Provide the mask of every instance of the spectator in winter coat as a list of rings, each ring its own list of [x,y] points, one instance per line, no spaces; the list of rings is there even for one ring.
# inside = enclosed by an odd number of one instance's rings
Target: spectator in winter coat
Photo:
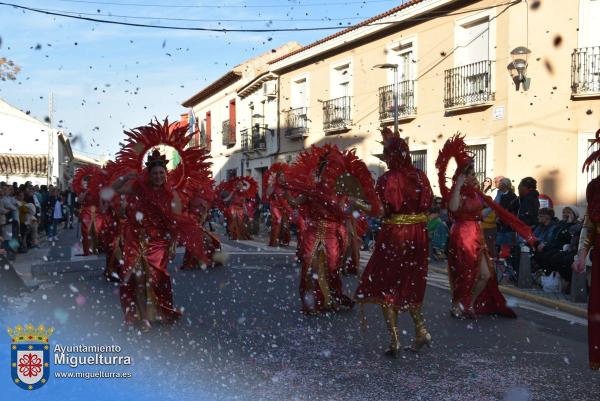
[[[519,205],[517,217],[532,228],[538,224],[538,213],[540,209],[539,197],[539,193],[537,190],[537,181],[531,177],[524,177],[521,181],[518,187],[519,196],[518,201]]]
[[[509,178],[503,177],[499,180],[498,189],[498,193],[496,198],[496,202],[505,209],[515,215],[518,215],[519,205],[518,199],[517,197],[512,189],[512,184]],[[511,227],[503,223],[497,218],[496,223],[497,232],[496,237],[496,246],[500,248],[500,257],[505,259],[509,256],[511,247],[515,244],[515,233]]]

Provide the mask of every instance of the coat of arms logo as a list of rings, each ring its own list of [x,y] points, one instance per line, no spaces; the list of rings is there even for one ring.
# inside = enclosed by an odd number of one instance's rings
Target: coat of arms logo
[[[47,382],[50,376],[50,350],[49,338],[55,330],[51,327],[47,329],[43,324],[36,327],[31,324],[29,324],[24,327],[18,324],[14,329],[9,327],[7,331],[12,340],[11,343],[11,374],[13,382],[18,386],[26,390],[34,390],[39,388]]]

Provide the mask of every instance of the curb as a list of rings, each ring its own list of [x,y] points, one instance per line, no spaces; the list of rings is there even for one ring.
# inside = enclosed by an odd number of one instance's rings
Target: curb
[[[498,285],[502,293],[553,308],[576,316],[587,319],[588,315],[587,309],[572,305],[566,302],[546,298],[538,295],[532,294],[522,290],[504,285]],[[429,269],[435,272],[447,275],[447,270],[438,267],[430,266]]]

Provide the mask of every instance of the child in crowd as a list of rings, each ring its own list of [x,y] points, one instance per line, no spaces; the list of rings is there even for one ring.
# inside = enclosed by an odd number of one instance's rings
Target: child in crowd
[[[449,230],[446,224],[440,217],[440,209],[437,205],[430,209],[427,227],[431,250],[432,250],[432,256],[434,260],[442,260],[446,259],[446,253],[449,235]]]

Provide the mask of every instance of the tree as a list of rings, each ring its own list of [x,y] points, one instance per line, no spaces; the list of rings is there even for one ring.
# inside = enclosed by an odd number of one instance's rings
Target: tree
[[[0,57],[0,78],[2,81],[11,80],[16,80],[16,75],[20,72],[20,67],[11,60],[7,59],[4,57]]]

